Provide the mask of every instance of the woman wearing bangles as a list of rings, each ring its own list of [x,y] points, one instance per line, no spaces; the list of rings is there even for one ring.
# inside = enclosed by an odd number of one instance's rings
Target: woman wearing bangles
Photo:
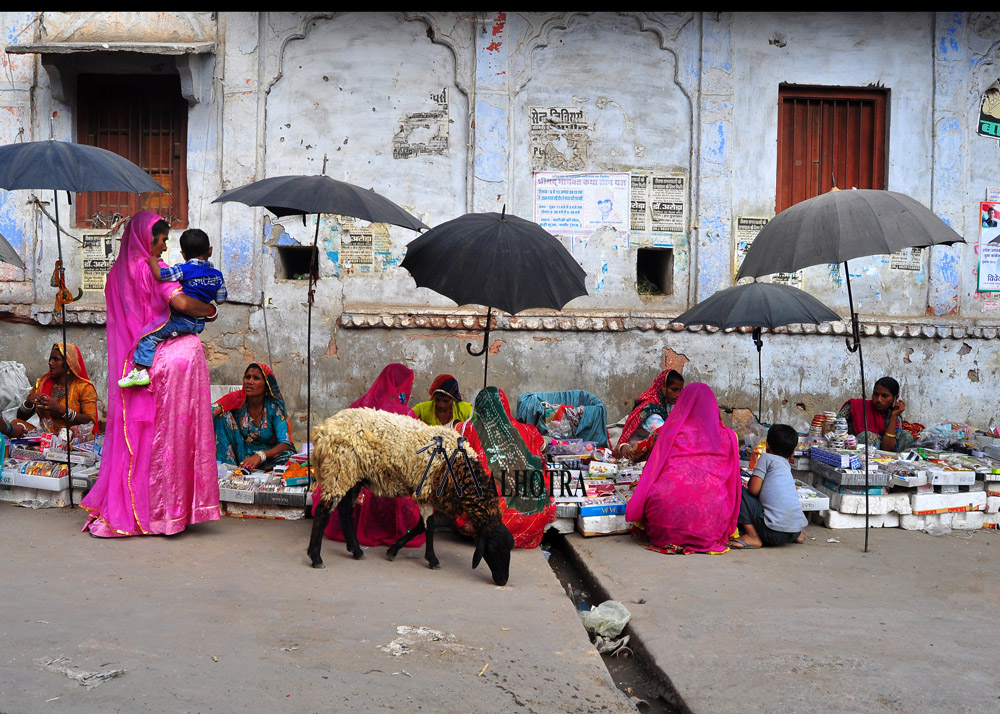
[[[67,357],[63,356],[63,343],[55,343],[52,348],[48,361],[49,371],[38,379],[25,401],[18,407],[17,418],[25,421],[37,412],[40,426],[45,432],[58,433],[62,428],[93,424],[93,433],[101,433],[97,407],[97,392],[89,377],[79,349],[72,343],[65,343]],[[18,430],[18,425],[6,425],[7,429]]]
[[[247,471],[258,470],[284,463],[295,453],[284,401],[273,371],[264,363],[251,363],[246,369],[243,378],[243,388],[222,397],[213,406],[216,442],[217,461],[234,464]]]
[[[898,452],[905,451],[915,442],[914,436],[903,427],[901,416],[905,408],[905,402],[898,398],[900,388],[898,382],[890,377],[883,377],[874,384],[871,399],[852,399],[844,403],[837,417],[846,418],[849,432],[858,437],[858,441],[885,451]],[[867,417],[867,433],[865,429],[865,417]]]

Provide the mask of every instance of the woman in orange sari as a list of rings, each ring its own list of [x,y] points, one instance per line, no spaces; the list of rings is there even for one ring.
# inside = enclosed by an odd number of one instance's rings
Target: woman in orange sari
[[[63,354],[63,343],[55,343],[52,348],[48,361],[49,371],[37,379],[34,387],[18,410],[18,419],[27,419],[37,412],[41,428],[48,433],[58,433],[62,428],[93,424],[93,433],[101,433],[97,405],[97,393],[94,384],[90,380],[80,351],[75,344],[65,343],[66,355]]]

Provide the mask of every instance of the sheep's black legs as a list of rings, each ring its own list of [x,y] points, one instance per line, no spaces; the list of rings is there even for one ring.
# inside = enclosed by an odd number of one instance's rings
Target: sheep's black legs
[[[400,549],[406,545],[409,541],[418,536],[425,531],[425,523],[422,515],[418,522],[414,527],[410,529],[394,542],[389,548],[386,553],[386,557],[391,561],[393,561]]]
[[[325,529],[331,513],[331,509],[328,503],[321,501],[317,507],[314,517],[312,532],[307,553],[310,558],[314,568],[321,568],[325,567],[320,554]]]
[[[430,568],[435,569],[440,568],[440,563],[434,552],[433,540],[435,525],[434,521],[435,515],[433,512],[426,520],[425,558],[428,562]]]
[[[357,497],[362,487],[362,484],[357,484],[346,493],[338,504],[337,508],[348,552],[352,553],[354,559],[363,559],[365,555],[358,542],[354,523],[353,522],[353,508]]]

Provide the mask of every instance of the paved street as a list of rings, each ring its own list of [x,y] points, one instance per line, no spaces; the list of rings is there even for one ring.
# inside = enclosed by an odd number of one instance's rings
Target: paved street
[[[441,571],[427,570],[420,549],[408,549],[392,564],[376,549],[357,563],[335,542],[324,542],[326,570],[309,569],[304,551],[311,522],[224,518],[175,536],[103,541],[79,533],[83,514],[67,509],[30,510],[0,503],[0,532],[3,538],[3,655],[0,661],[0,712],[331,712],[348,711],[629,712],[540,550],[514,552],[509,586],[491,585],[485,565],[471,571],[471,545],[440,533]],[[655,661],[692,712],[997,712],[1000,689],[993,662],[1000,631],[995,615],[1000,604],[1000,535],[990,530],[936,537],[897,529],[872,529],[869,554],[862,552],[863,533],[809,526],[804,545],[715,556],[668,556],[641,549],[627,535],[586,539],[572,533],[566,543],[597,582],[595,602],[603,590],[630,608],[632,648]],[[118,669],[126,672],[88,689],[69,675]]]
[[[492,586],[486,566],[471,570],[472,546],[442,533],[435,546],[443,568],[434,572],[425,567],[421,549],[406,549],[391,563],[374,548],[362,562],[352,561],[339,543],[324,542],[325,570],[310,569],[305,551],[312,522],[224,518],[221,522],[197,525],[177,536],[99,541],[79,532],[85,518],[79,509],[24,509],[0,503],[2,550],[3,653],[0,659],[0,711],[9,714],[73,712],[347,712],[376,711],[495,712],[628,712],[632,707],[616,688],[539,550],[514,551],[508,587]],[[64,657],[50,666],[75,673],[126,669],[125,673],[90,689],[42,663]],[[401,638],[399,627],[425,628],[394,643],[398,656],[382,650]]]

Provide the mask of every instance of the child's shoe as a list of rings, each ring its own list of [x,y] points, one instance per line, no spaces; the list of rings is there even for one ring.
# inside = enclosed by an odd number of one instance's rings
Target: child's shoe
[[[150,378],[146,369],[138,367],[134,367],[132,371],[125,377],[117,382],[119,387],[126,388],[136,386],[144,386],[150,384]]]

